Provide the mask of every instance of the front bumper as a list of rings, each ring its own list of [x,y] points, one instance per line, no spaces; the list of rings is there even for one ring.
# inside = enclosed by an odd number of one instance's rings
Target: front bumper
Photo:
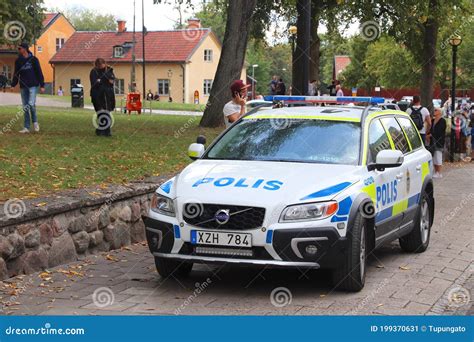
[[[146,229],[146,235],[150,252],[156,257],[201,263],[234,264],[251,265],[273,267],[304,268],[336,268],[343,262],[347,244],[345,238],[341,238],[334,227],[305,228],[277,229],[272,231],[272,238],[261,245],[255,245],[251,248],[227,248],[220,246],[203,246],[191,244],[188,236],[183,236],[178,225],[162,221],[149,217],[143,217]],[[309,245],[317,247],[317,253],[308,253],[306,250]]]

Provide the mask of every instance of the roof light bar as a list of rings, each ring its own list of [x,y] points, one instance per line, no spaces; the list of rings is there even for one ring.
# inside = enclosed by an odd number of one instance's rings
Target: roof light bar
[[[381,97],[366,97],[354,96],[356,97],[348,96],[337,97],[335,96],[294,96],[277,95],[273,96],[266,96],[263,98],[267,101],[272,101],[276,102],[280,101],[287,102],[295,102],[318,103],[369,103],[373,104],[384,103],[385,99]]]

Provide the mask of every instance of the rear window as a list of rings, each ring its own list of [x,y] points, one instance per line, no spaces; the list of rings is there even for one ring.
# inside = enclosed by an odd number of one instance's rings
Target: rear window
[[[400,124],[402,127],[411,145],[412,149],[413,150],[417,149],[423,146],[419,136],[418,131],[411,121],[407,118],[398,117],[397,119]]]
[[[400,126],[394,117],[389,117],[383,118],[381,120],[384,126],[390,135],[395,146],[395,149],[403,152],[404,154],[410,151],[408,143],[402,130]]]
[[[300,162],[334,164],[344,164],[357,165],[359,160],[360,132],[360,123],[324,120],[304,119],[249,119],[243,120],[231,129],[210,149],[205,157],[207,159],[276,161],[285,162]]]

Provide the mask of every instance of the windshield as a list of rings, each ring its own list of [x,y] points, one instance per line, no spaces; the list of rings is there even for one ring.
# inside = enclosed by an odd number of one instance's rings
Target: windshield
[[[295,162],[301,162],[357,165],[359,158],[360,132],[360,124],[351,122],[307,119],[244,119],[227,132],[208,152],[204,159],[249,160]]]

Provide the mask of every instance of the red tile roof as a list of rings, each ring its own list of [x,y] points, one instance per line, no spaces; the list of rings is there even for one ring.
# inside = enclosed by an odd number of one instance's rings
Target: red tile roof
[[[110,63],[131,62],[132,58],[132,48],[126,49],[123,58],[113,58],[113,46],[123,45],[127,42],[132,42],[132,32],[79,32],[74,33],[67,41],[63,47],[54,55],[50,62],[55,63],[93,62],[97,58],[101,57]],[[157,31],[148,32],[145,36],[146,60],[152,62],[183,62],[190,58],[192,54],[202,41],[212,31],[209,29],[193,29],[189,30]],[[135,37],[136,41],[136,47],[135,51],[137,60],[142,60],[142,37],[141,32],[137,32]]]
[[[44,17],[42,24],[43,28],[46,28],[59,13],[46,13],[45,12]]]
[[[347,66],[351,63],[351,59],[350,56],[339,55],[334,57],[334,68],[335,76],[334,74],[335,79],[338,79],[340,73],[344,71]]]

